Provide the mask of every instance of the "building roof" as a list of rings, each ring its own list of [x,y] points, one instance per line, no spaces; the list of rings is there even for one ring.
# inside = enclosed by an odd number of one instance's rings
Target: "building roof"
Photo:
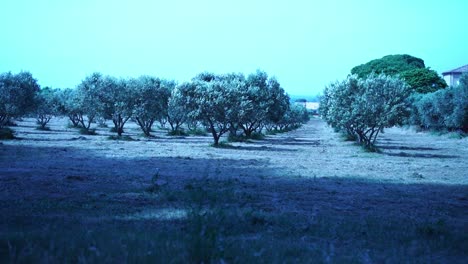
[[[454,74],[459,73],[464,73],[468,72],[468,64],[463,66],[462,66],[458,68],[451,70],[452,71],[443,72],[442,75]]]

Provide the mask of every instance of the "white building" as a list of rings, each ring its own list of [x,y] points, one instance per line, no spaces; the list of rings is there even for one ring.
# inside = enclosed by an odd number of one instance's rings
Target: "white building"
[[[460,78],[463,73],[468,73],[468,65],[466,65],[452,70],[451,71],[443,72],[442,74],[444,78],[444,79],[449,86],[455,86],[459,84],[459,82]]]

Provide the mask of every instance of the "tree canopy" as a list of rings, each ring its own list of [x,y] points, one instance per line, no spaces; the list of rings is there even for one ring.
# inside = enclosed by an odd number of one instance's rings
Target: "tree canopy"
[[[447,87],[447,85],[443,79],[433,70],[427,67],[422,59],[405,54],[403,55],[388,55],[381,58],[372,60],[364,64],[354,67],[351,71],[352,74],[356,74],[361,78],[365,78],[372,73],[379,74],[383,73],[387,75],[394,76],[398,75],[400,78],[404,79],[414,92],[423,93],[430,93]]]
[[[35,80],[30,72],[21,72],[15,75],[9,72],[7,73],[0,74],[0,128],[9,122],[10,118],[19,117],[34,110],[35,106],[35,95],[40,89],[36,79]]]

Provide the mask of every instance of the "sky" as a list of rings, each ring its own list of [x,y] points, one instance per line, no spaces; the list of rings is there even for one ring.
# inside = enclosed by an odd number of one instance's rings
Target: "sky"
[[[285,90],[292,95],[317,95],[328,83],[345,78],[353,67],[390,54],[409,54],[423,59],[426,65],[440,73],[468,64],[468,26],[467,22],[468,0],[433,1],[429,0],[330,0],[326,1],[304,0],[257,0],[181,0],[163,1],[153,0],[0,0],[0,72],[30,71],[42,86],[58,88],[73,88],[88,75],[95,71],[118,77],[137,77],[141,75],[150,75],[182,82],[187,81],[200,72],[228,73],[237,72],[248,74],[260,69],[277,78]]]

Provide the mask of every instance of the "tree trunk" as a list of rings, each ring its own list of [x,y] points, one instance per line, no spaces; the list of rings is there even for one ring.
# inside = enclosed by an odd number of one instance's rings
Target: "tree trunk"
[[[212,134],[214,141],[214,146],[218,146],[219,145],[219,141],[220,135],[219,136],[215,129],[213,122],[210,120],[208,120],[210,128],[210,130]]]

